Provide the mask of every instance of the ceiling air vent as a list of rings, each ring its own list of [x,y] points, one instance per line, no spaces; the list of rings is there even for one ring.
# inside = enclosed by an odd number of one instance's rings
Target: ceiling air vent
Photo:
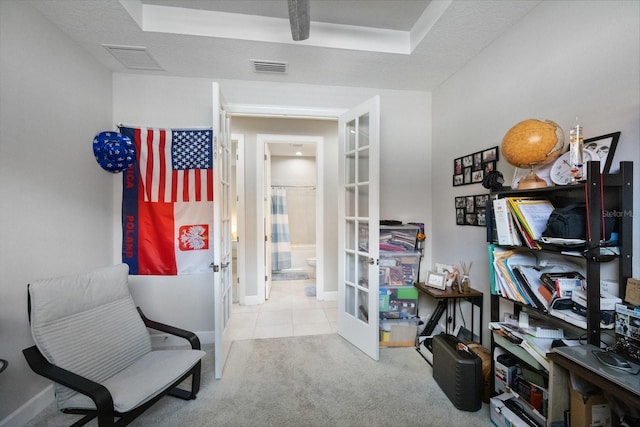
[[[286,62],[275,61],[263,60],[251,60],[252,65],[255,72],[262,73],[287,73],[288,69],[288,63]]]
[[[118,61],[128,69],[139,70],[154,70],[163,71],[163,69],[149,53],[145,47],[107,45],[103,45]]]

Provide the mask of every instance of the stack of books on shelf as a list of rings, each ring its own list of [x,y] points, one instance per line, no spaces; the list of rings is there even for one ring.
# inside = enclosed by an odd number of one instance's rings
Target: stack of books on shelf
[[[496,226],[497,240],[498,244],[504,245],[523,246],[530,248],[540,249],[541,247],[538,242],[546,228],[548,219],[555,208],[550,201],[546,199],[540,199],[528,197],[507,197],[493,200],[493,214]]]
[[[489,245],[490,272],[492,277],[491,288],[492,293],[533,308],[549,314],[575,326],[587,329],[587,301],[586,294],[587,284],[582,267],[569,261],[562,256],[548,253],[535,255],[525,249],[506,249],[493,245]],[[615,306],[623,300],[606,292],[600,291],[600,310],[601,328],[610,329],[614,327],[615,317]]]

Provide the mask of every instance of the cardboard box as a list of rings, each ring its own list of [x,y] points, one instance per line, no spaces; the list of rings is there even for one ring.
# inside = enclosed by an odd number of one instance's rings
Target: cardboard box
[[[630,303],[636,305],[640,305],[640,280],[630,278],[627,280],[627,284],[625,296],[625,300]]]
[[[570,386],[570,427],[583,427],[587,426],[612,427],[612,421],[611,412],[606,399],[602,393],[591,394],[586,396],[581,393]]]

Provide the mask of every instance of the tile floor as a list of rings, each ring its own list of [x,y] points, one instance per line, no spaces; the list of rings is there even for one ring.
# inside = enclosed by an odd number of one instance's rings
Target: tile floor
[[[273,281],[271,295],[268,301],[261,305],[241,306],[237,303],[233,304],[231,320],[228,327],[232,339],[236,340],[260,338],[270,338],[296,336],[337,333],[338,317],[337,301],[318,301],[315,296],[311,297],[305,295],[305,287],[313,285],[314,280]]]

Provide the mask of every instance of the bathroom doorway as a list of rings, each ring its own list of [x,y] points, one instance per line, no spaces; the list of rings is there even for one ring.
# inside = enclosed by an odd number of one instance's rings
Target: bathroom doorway
[[[318,294],[318,285],[322,285],[318,279],[320,267],[318,245],[321,239],[317,239],[319,226],[322,222],[322,210],[320,209],[322,174],[321,150],[317,148],[324,138],[314,136],[257,134],[258,158],[264,159],[262,167],[263,187],[262,197],[264,233],[266,240],[263,250],[265,285],[265,300],[270,299],[269,290],[274,286],[285,286],[284,281],[296,281],[303,289],[307,296],[315,298]]]

